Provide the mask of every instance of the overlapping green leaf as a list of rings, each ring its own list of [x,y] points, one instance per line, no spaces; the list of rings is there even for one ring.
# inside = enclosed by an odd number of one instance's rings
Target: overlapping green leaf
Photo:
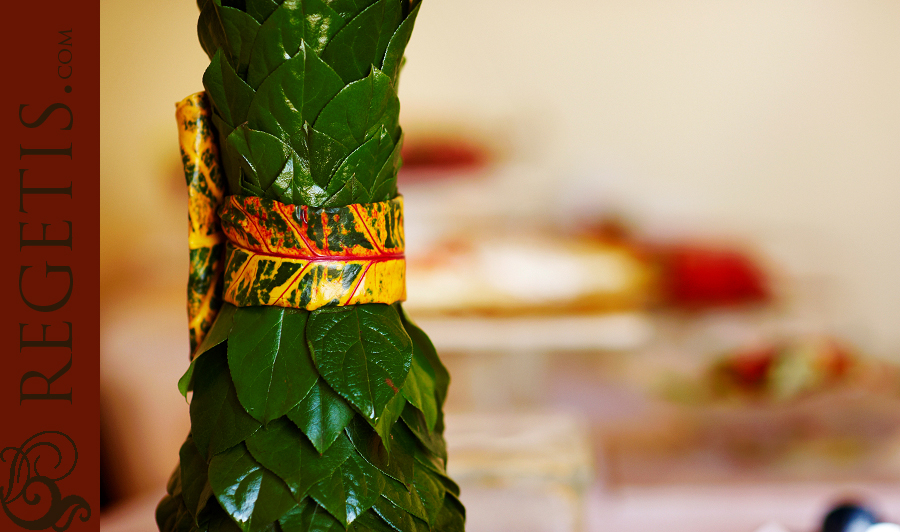
[[[344,88],[344,83],[336,73],[302,42],[299,49],[295,55],[277,67],[259,86],[250,106],[247,118],[249,128],[267,132],[281,139],[298,139],[305,122],[313,123],[320,112],[330,100]],[[290,143],[296,146],[296,141]]]
[[[373,304],[366,305],[320,309],[310,315],[307,332],[313,357],[320,374],[335,391],[344,397],[371,421],[375,421],[403,384],[409,371],[412,355],[412,343],[402,326],[397,310],[387,305]]]
[[[388,43],[403,19],[402,9],[400,0],[377,0],[347,23],[331,40],[322,53],[323,60],[330,64],[346,83],[365,77],[373,66],[380,68],[383,62]]]
[[[282,532],[344,532],[345,528],[342,524],[314,501],[310,498],[306,498],[296,507],[283,516],[279,521]]]
[[[384,480],[383,474],[377,469],[366,462],[355,450],[346,461],[329,477],[315,485],[310,491],[310,496],[340,522],[345,525],[352,522],[375,503],[380,496],[383,488]]]
[[[258,463],[247,450],[245,445],[241,443],[212,458],[209,465],[209,482],[221,507],[238,525],[245,532],[252,532],[263,530],[281,517],[296,504],[287,485],[276,475]]]
[[[194,380],[194,396],[190,405],[191,429],[194,442],[201,455],[208,458],[238,444],[261,428],[261,424],[246,412],[239,401],[228,368],[225,344],[220,344],[197,359]]]
[[[393,88],[390,78],[378,69],[374,69],[367,77],[349,84],[345,87],[323,108],[315,122],[315,128],[339,142],[344,146],[357,146],[371,138],[384,127],[386,131],[392,132],[398,129],[399,100]]]
[[[266,424],[283,416],[297,405],[313,387],[319,377],[310,357],[305,336],[308,312],[277,307],[245,307],[235,313],[233,331],[228,340],[228,362],[239,400],[249,414],[262,423]]]
[[[247,447],[251,454],[260,464],[273,472],[287,484],[295,500],[300,501],[312,486],[329,476],[346,461],[354,450],[350,441],[345,437],[340,438],[322,454],[319,454],[297,427],[283,418],[273,422],[249,438],[246,442]]]
[[[374,509],[377,514],[388,523],[397,530],[408,532],[430,532],[431,528],[428,523],[395,506],[386,499],[383,498],[376,502]]]
[[[216,111],[223,120],[232,128],[246,121],[250,106],[255,93],[251,87],[237,75],[233,68],[227,61],[220,49],[214,56],[203,77],[203,85]]]
[[[368,463],[399,482],[406,485],[411,485],[413,477],[413,456],[402,453],[392,453],[384,446],[382,438],[362,419],[357,418],[347,426],[346,432],[354,446]]]
[[[288,418],[298,426],[319,453],[325,453],[339,436],[354,417],[355,413],[345,400],[331,389],[325,382],[320,379],[301,402],[287,414]]]
[[[412,32],[420,7],[420,3],[413,8],[409,14],[400,25],[389,41],[384,58],[382,70],[390,77],[396,91],[400,71],[403,61],[403,55],[407,45],[411,37]]]
[[[335,172],[326,190],[327,198],[323,206],[329,207],[346,205],[354,203],[369,203],[388,200],[390,197],[377,197],[373,195],[379,171],[390,157],[395,147],[390,135],[385,128],[381,127],[378,133],[355,150],[343,161]]]
[[[179,451],[180,463],[180,477],[183,481],[181,487],[184,504],[193,517],[195,523],[199,525],[199,516],[206,507],[209,500],[213,495],[208,481],[207,468],[207,461],[200,453],[194,443],[193,438],[189,436]]]

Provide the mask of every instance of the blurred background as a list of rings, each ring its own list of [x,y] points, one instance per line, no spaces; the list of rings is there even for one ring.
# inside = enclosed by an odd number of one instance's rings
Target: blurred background
[[[406,143],[399,187],[406,198],[409,311],[434,341],[453,377],[447,408],[451,474],[461,481],[471,532],[602,530],[816,530],[830,504],[848,497],[865,501],[889,519],[900,520],[900,98],[900,3],[886,0],[752,1],[575,0],[554,4],[532,0],[426,1],[409,47],[400,92]],[[174,121],[174,102],[198,90],[208,61],[196,39],[197,8],[190,0],[143,2],[101,0],[102,386],[104,530],[153,530],[152,514],[189,428],[188,409],[175,384],[189,363],[185,303],[187,202]]]

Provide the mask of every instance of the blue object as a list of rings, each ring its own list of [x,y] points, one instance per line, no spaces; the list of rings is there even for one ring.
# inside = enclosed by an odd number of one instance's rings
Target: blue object
[[[829,512],[825,518],[822,528],[822,532],[865,532],[871,526],[879,522],[879,520],[872,511],[862,506],[851,503],[846,503],[838,506]]]

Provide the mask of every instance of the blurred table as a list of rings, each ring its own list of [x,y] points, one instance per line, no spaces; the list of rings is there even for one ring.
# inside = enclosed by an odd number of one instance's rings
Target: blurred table
[[[847,495],[863,496],[888,519],[900,520],[900,486],[883,484],[760,484],[743,486],[680,486],[624,488],[609,493],[596,485],[589,494],[586,512],[587,531],[596,532],[754,532],[767,523],[779,523],[791,532],[816,532],[830,504]],[[101,516],[101,529],[105,532],[157,532],[153,510],[164,492],[160,489],[112,509]],[[485,509],[497,512],[527,511],[531,500],[521,499]],[[529,528],[505,529],[477,528],[471,520],[466,532],[532,532]],[[463,494],[463,501],[471,512],[480,511],[484,503],[497,501],[481,501],[472,499]]]

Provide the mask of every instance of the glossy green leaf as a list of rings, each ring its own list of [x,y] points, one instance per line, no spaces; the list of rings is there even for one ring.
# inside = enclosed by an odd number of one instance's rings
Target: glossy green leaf
[[[316,53],[321,51],[343,22],[341,17],[320,0],[286,0],[263,22],[258,32],[252,53],[253,61],[250,65],[247,74],[248,83],[255,88],[260,87],[264,80],[283,65],[285,61],[296,56],[305,45]]]
[[[213,58],[203,77],[203,85],[216,111],[227,124],[232,128],[246,121],[250,105],[254,95],[253,89],[242,80],[236,73],[233,68],[226,60],[220,49]]]
[[[314,501],[310,498],[306,498],[296,507],[283,516],[278,522],[283,532],[345,532],[344,526]]]
[[[188,368],[178,382],[178,388],[181,394],[186,398],[188,392],[193,390],[194,371],[197,359],[202,354],[219,345],[226,340],[231,331],[233,323],[233,315],[237,308],[233,305],[229,303],[224,303],[216,317],[212,327],[198,348],[196,353]]]
[[[283,416],[300,402],[317,382],[318,374],[310,358],[305,335],[308,311],[275,307],[244,307],[233,316],[234,326],[228,342],[228,362],[240,402],[251,416],[265,424]]]
[[[305,122],[313,123],[321,110],[345,86],[339,76],[311,50],[301,43],[299,51],[291,58],[276,68],[260,85],[251,103],[247,119],[250,128],[272,134],[281,139],[297,139],[300,135]],[[295,146],[298,142],[294,140],[290,143]]]
[[[346,433],[352,443],[360,454],[368,463],[399,482],[408,485],[412,485],[414,463],[412,454],[407,455],[403,453],[390,453],[384,445],[381,437],[362,419],[357,418],[347,426]]]
[[[245,1],[247,13],[254,17],[259,22],[262,24],[277,8],[280,5],[273,0],[247,0]]]
[[[427,423],[422,412],[411,405],[407,405],[401,415],[401,418],[405,424],[428,451],[446,463],[446,445],[443,438],[439,432],[428,430]]]
[[[350,20],[361,12],[366,8],[373,4],[377,0],[324,0],[329,4],[330,8],[336,12],[346,21]]]
[[[414,343],[414,353],[409,375],[402,389],[402,393],[406,399],[423,413],[428,431],[433,431],[437,420],[438,407],[436,400],[434,383],[435,379],[433,371],[421,352],[421,348]]]
[[[307,333],[316,366],[324,379],[335,391],[348,400],[369,419],[374,421],[402,386],[409,371],[412,355],[412,343],[402,326],[399,315],[392,306],[378,304],[321,309],[310,316]]]
[[[387,200],[391,198],[374,198],[373,193],[378,173],[393,151],[394,145],[390,134],[382,127],[379,133],[350,154],[341,164],[335,172],[326,190],[328,197],[324,206],[340,206],[355,203],[368,203]]]
[[[400,24],[403,16],[400,0],[378,0],[349,21],[331,40],[322,53],[323,60],[332,66],[345,82],[348,83],[365,77],[373,66],[381,68],[389,41]]]
[[[352,452],[347,460],[329,477],[315,485],[310,491],[310,496],[343,524],[351,523],[377,501],[383,488],[384,480],[382,473],[368,463],[356,452]]]
[[[389,76],[396,90],[404,53],[410,39],[412,32],[419,10],[421,4],[417,4],[403,21],[392,36],[387,47],[383,63],[383,71]]]
[[[419,496],[413,483],[408,486],[389,478],[385,480],[385,487],[383,493],[383,498],[394,506],[406,513],[411,514],[425,521],[428,521],[427,511]],[[394,521],[383,514],[379,512],[388,522],[393,523]]]
[[[386,499],[382,498],[377,501],[373,509],[380,517],[398,531],[409,532],[430,532],[431,528],[428,523],[395,506]]]
[[[376,432],[380,437],[389,453],[391,450],[391,430],[399,418],[407,403],[406,399],[401,393],[397,393],[389,402],[375,423],[374,428]]]
[[[360,515],[358,519],[353,522],[347,529],[348,532],[395,532],[395,530],[386,522],[372,509]]]
[[[184,479],[182,485],[182,497],[186,507],[193,517],[195,522],[199,524],[198,517],[206,506],[209,499],[213,495],[207,477],[207,461],[199,451],[190,435],[179,450],[180,464],[180,478]]]
[[[304,134],[298,139],[297,152],[301,157],[309,161],[310,171],[316,192],[321,191],[324,197],[324,191],[341,162],[348,156],[354,147],[347,147],[325,134],[318,131],[306,124],[304,128]],[[310,206],[319,207],[324,203],[325,197],[315,203],[310,203]],[[295,183],[296,187],[300,188],[300,183]]]
[[[194,381],[194,395],[190,405],[191,429],[194,441],[202,456],[208,458],[241,442],[261,428],[261,424],[246,412],[239,402],[228,368],[226,353],[226,344],[221,344],[197,359]]]
[[[319,453],[326,452],[356,414],[343,398],[336,393],[320,378],[303,400],[287,414],[288,418],[298,426]]]
[[[376,135],[383,128],[391,134],[398,129],[399,101],[392,85],[390,78],[378,69],[374,69],[367,77],[349,84],[340,91],[322,110],[314,124],[315,129],[329,136],[345,146],[357,146]]]
[[[427,468],[421,467],[417,467],[414,471],[413,483],[416,491],[424,507],[429,524],[434,525],[440,509],[443,504],[445,491],[444,487],[435,474]]]
[[[219,503],[244,532],[251,532],[262,530],[281,517],[297,504],[285,483],[273,473],[259,464],[249,453],[245,445],[241,443],[212,458],[209,469],[209,481]]]
[[[464,532],[465,528],[465,510],[463,506],[457,498],[451,494],[445,494],[444,503],[438,513],[434,529],[443,532]]]
[[[238,308],[230,303],[224,302],[221,307],[212,326],[204,339],[199,346],[196,357],[215,346],[219,345],[226,340],[231,332],[233,325],[233,317]]]
[[[443,406],[450,381],[450,375],[446,368],[442,363],[432,342],[425,332],[421,330],[403,309],[399,303],[398,306],[404,328],[407,332],[415,346],[417,354],[422,355],[422,358],[426,359],[431,369],[431,374],[435,375],[435,391],[438,401],[438,406]]]
[[[238,74],[246,72],[255,39],[261,25],[251,16],[241,10],[230,7],[219,7],[217,11],[227,44],[226,53],[230,63]]]
[[[271,423],[265,428],[256,433],[245,442],[251,454],[258,462],[281,478],[289,487],[295,500],[301,500],[312,486],[330,475],[347,460],[354,448],[347,438],[341,438],[323,454],[319,454],[295,425],[283,418]]]
[[[402,164],[401,152],[403,141],[402,131],[391,154],[376,175],[372,190],[372,198],[394,198],[397,194],[397,175]]]
[[[271,199],[278,199],[266,192],[284,172],[293,154],[293,150],[286,144],[271,134],[253,130],[245,124],[238,127],[227,137],[226,142],[237,156],[241,171],[236,181],[231,180],[233,176],[229,176],[229,187],[233,190],[239,190],[245,194],[269,197]],[[291,174],[290,179],[294,180],[293,167],[287,169]]]

